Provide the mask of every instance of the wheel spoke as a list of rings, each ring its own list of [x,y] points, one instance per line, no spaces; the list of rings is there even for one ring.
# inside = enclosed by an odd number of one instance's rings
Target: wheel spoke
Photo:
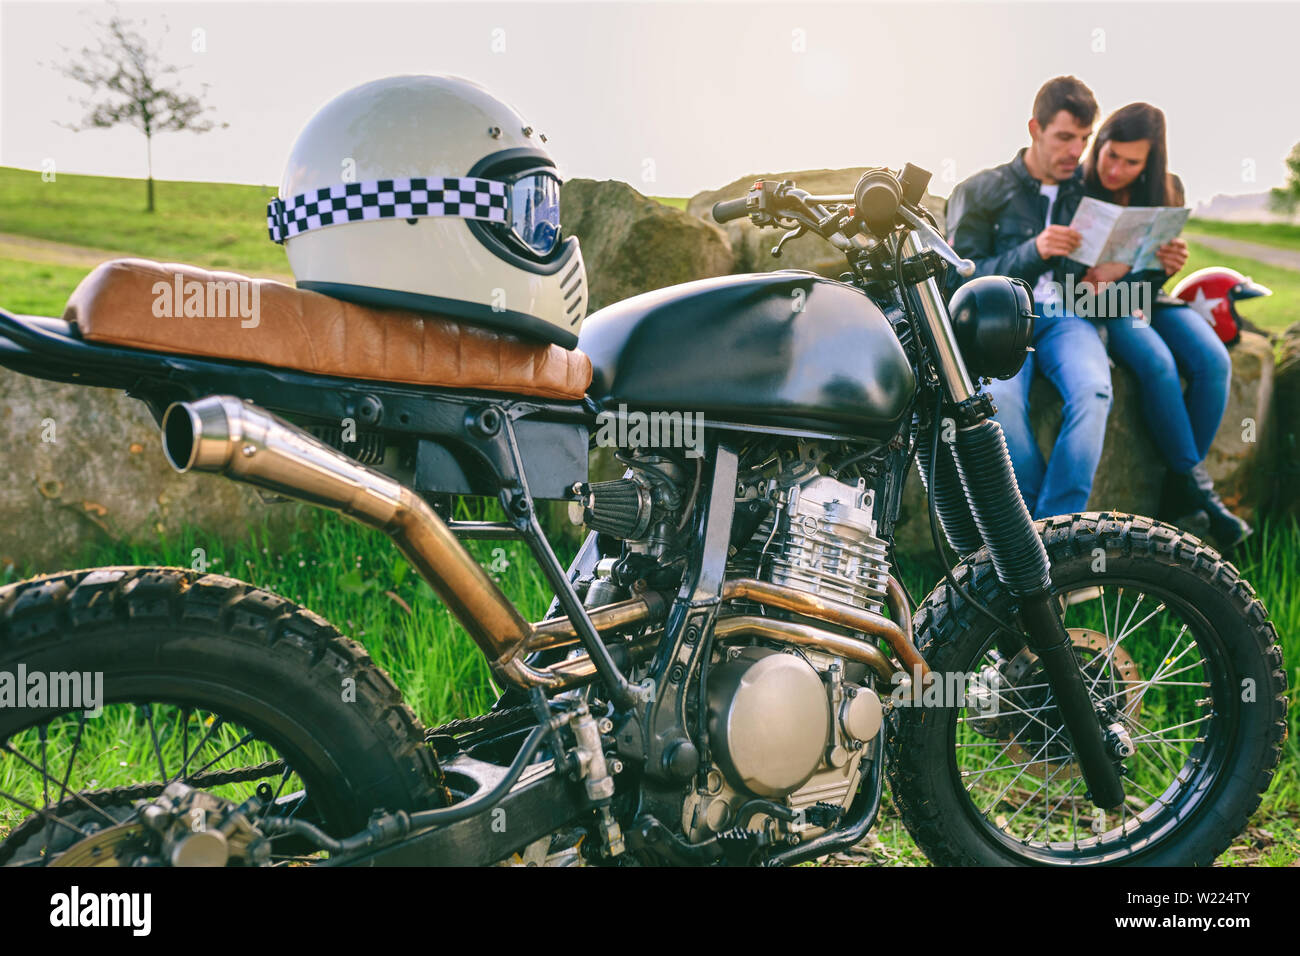
[[[1009,790],[1023,775],[1026,772],[1027,766],[1018,771],[1016,775],[997,796],[986,809],[982,811],[982,816],[987,816]],[[1043,744],[1031,760],[1031,764],[1035,761],[1057,736],[1059,732],[1055,732]]]
[[[49,823],[64,827],[76,833],[83,838],[90,836],[89,832],[71,823],[60,818],[47,808],[38,808],[7,792],[0,790],[0,796],[9,801],[35,814],[40,814]],[[115,826],[117,821],[113,820]]]
[[[206,764],[194,772],[194,776],[196,776],[209,768],[232,752],[255,738],[253,732],[249,732],[225,750],[220,753]]]
[[[74,791],[72,796],[90,808],[101,814],[112,825],[117,825],[118,821],[105,811],[90,801],[81,793]],[[41,768],[27,757],[16,750],[7,742],[3,746],[4,750],[39,772]],[[21,801],[15,801],[29,810],[31,806]]]
[[[168,780],[168,775],[159,745],[153,714],[153,707],[149,704],[145,704],[142,709],[148,721],[151,740],[155,756],[158,762],[161,775],[161,779]]]
[[[210,737],[220,729],[225,723],[224,718],[217,716],[208,727],[200,741],[195,747],[194,751],[186,756],[184,761],[174,780],[180,780],[184,778],[190,761],[194,756],[200,753]]]

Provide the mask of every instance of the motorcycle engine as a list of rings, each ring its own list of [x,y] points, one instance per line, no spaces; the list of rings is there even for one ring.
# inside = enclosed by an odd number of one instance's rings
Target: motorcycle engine
[[[857,792],[861,772],[878,754],[883,708],[866,667],[808,646],[795,647],[764,634],[737,633],[714,643],[706,689],[709,756],[683,804],[682,831],[694,842],[734,829],[766,829],[776,837],[817,835],[835,822]],[[819,472],[821,454],[815,445],[801,443],[776,472],[739,480],[727,578],[756,578],[878,613],[882,612],[890,572],[886,542],[876,535],[873,492],[861,478],[850,484]],[[633,459],[623,480],[582,486],[578,506],[587,525],[624,542],[624,558],[603,560],[584,603],[593,606],[623,597],[618,570],[633,558],[665,560],[690,498],[688,474],[662,459]],[[719,614],[774,618],[844,635],[851,631],[743,601],[732,601]]]
[[[816,836],[838,817],[856,792],[863,760],[875,759],[884,709],[864,666],[808,647],[793,648],[755,637],[749,645],[718,648],[708,681],[709,746],[715,763],[684,805],[683,828],[693,840],[735,827]],[[800,455],[805,467],[775,478],[740,484],[737,512],[763,515],[749,538],[734,546],[726,577],[754,577],[880,613],[890,572],[886,543],[876,536],[873,493],[861,478],[852,485],[818,472],[811,452]],[[726,612],[772,616],[781,613],[735,601]],[[827,624],[785,615],[789,619],[830,630]]]

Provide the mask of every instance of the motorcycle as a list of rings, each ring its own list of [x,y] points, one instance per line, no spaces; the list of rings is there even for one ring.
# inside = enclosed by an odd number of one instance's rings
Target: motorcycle
[[[612,304],[587,320],[579,344],[594,369],[587,395],[563,398],[381,382],[88,341],[67,321],[0,313],[0,364],[37,377],[124,389],[148,405],[176,470],[210,472],[341,513],[387,534],[457,618],[489,662],[501,695],[490,711],[426,731],[364,650],[310,610],[233,578],[175,567],[109,567],[47,575],[0,589],[0,671],[104,673],[104,719],[143,745],[157,778],[108,788],[75,772],[88,717],[70,707],[0,708],[0,795],[17,821],[0,844],[4,865],[549,864],[794,865],[853,847],[875,824],[886,778],[907,830],[935,864],[1209,864],[1245,826],[1280,760],[1287,700],[1278,635],[1248,582],[1203,541],[1150,518],[1104,511],[1030,520],[981,379],[1015,374],[1032,339],[1031,291],[1002,276],[972,280],[945,299],[943,283],[974,270],[945,243],[921,202],[930,174],[911,166],[867,171],[851,196],[813,196],[790,182],[758,181],[747,195],[716,204],[713,217],[787,229],[779,244],[812,233],[844,252],[848,269],[837,281],[799,270],[732,276],[677,285]],[[915,461],[928,492],[932,539],[960,557],[918,608],[899,581],[892,541],[905,479]],[[530,623],[466,549],[463,539],[522,540],[556,596],[545,619]],[[590,482],[586,454],[600,421],[638,414],[704,416],[698,448],[620,428],[622,478]],[[569,500],[590,531],[568,569],[559,562],[538,518],[538,499]],[[454,494],[498,499],[505,521],[455,520],[445,505]],[[343,419],[358,423],[355,441],[340,438]]]

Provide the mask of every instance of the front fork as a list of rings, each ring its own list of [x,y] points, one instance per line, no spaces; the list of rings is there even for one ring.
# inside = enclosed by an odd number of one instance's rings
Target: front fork
[[[959,420],[952,452],[972,518],[991,557],[998,579],[1020,603],[1020,619],[1026,634],[1026,643],[1041,661],[1093,803],[1107,811],[1119,807],[1125,799],[1119,766],[1111,753],[1053,597],[1047,553],[1020,494],[1000,425],[991,418],[993,407],[986,395],[977,395],[958,349],[946,307],[932,275],[905,288],[934,361],[946,398]],[[916,232],[909,232],[902,245],[903,254],[918,259],[926,249]]]

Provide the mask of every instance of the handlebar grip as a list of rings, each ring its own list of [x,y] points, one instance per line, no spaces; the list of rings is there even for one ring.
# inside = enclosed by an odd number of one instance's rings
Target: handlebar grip
[[[901,203],[901,187],[892,173],[884,169],[873,169],[864,173],[854,190],[855,204],[858,218],[876,235],[882,236],[891,231],[894,227]]]
[[[744,217],[748,215],[747,202],[747,197],[716,202],[712,209],[712,215],[716,222],[720,224]]]

